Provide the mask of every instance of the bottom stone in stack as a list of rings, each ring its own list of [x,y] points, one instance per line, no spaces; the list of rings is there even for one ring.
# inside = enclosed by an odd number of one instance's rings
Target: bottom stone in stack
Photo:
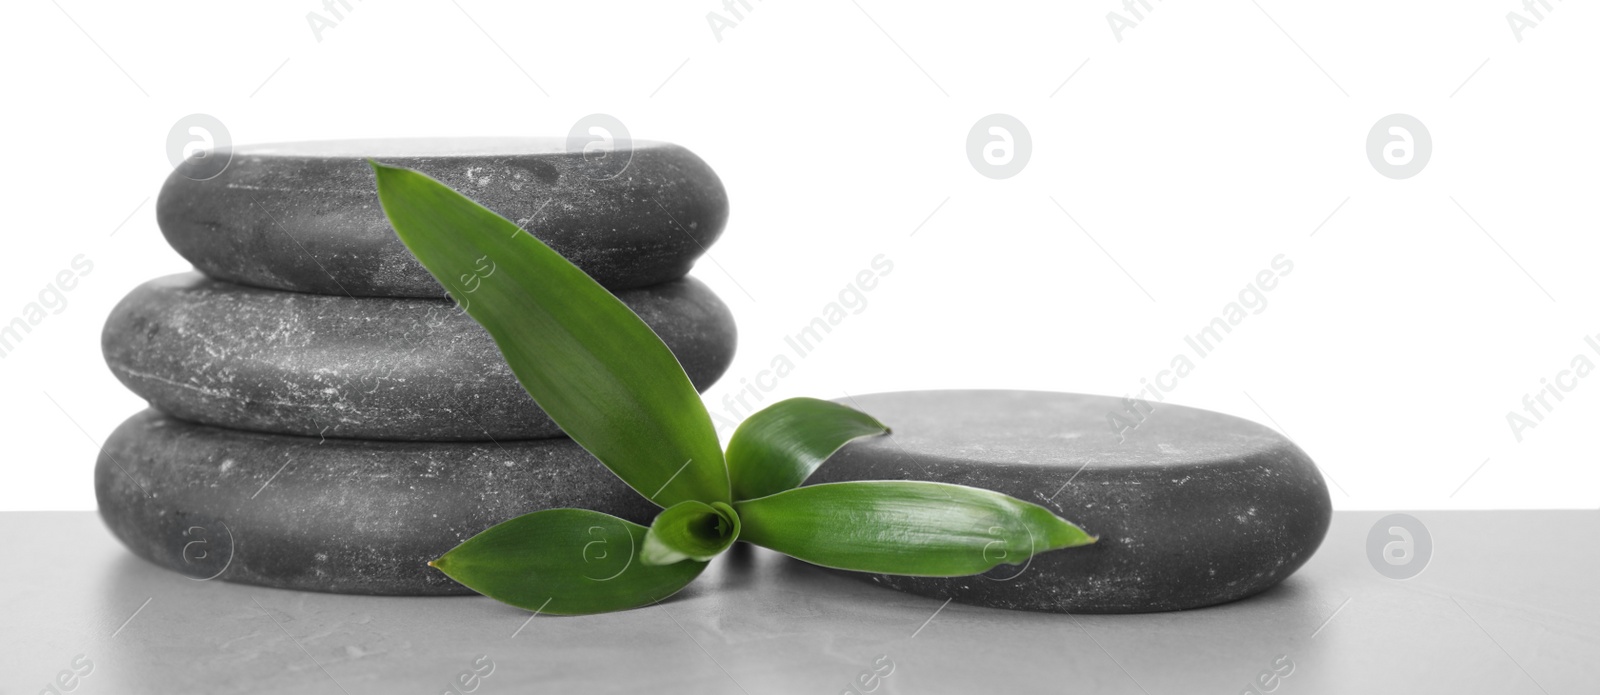
[[[280,588],[356,594],[415,595],[472,594],[425,563],[499,521],[542,509],[579,506],[647,525],[658,508],[626,485],[571,439],[488,442],[384,442],[263,434],[192,424],[147,409],[124,422],[106,441],[96,466],[95,483],[101,516],[114,534],[138,556],[196,579],[216,579]],[[608,550],[606,544],[629,542],[620,524],[617,529],[589,528],[592,539],[573,545],[600,577],[614,574],[631,554],[626,546]]]

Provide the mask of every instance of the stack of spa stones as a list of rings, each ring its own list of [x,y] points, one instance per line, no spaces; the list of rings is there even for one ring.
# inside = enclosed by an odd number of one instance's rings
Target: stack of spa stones
[[[425,564],[495,523],[539,509],[581,506],[647,524],[656,509],[563,434],[517,382],[487,333],[459,308],[500,269],[487,261],[443,286],[401,244],[382,212],[367,158],[424,172],[509,219],[577,264],[639,314],[676,354],[695,386],[703,391],[722,375],[734,355],[735,327],[727,306],[686,272],[721,233],[728,212],[720,179],[698,156],[676,145],[640,142],[598,158],[568,151],[564,139],[488,140],[322,142],[238,148],[180,164],[159,193],[158,218],[167,241],[200,271],[153,279],[133,291],[113,311],[102,334],[105,359],[118,379],[153,406],[122,424],[104,444],[95,475],[100,510],[109,528],[137,555],[190,576],[305,590],[377,594],[471,593]],[[215,157],[230,158],[219,174]]]

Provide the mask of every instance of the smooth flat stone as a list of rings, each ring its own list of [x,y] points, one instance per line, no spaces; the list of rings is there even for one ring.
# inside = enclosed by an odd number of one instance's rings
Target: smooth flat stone
[[[727,196],[716,174],[690,150],[667,143],[633,141],[631,148],[598,157],[568,152],[565,138],[466,138],[328,141],[255,145],[217,151],[215,157],[231,157],[226,168],[215,176],[197,159],[186,160],[168,177],[156,203],[159,224],[171,247],[211,277],[262,287],[327,294],[364,296],[441,297],[444,290],[401,243],[383,214],[367,158],[424,172],[522,226],[612,290],[649,286],[682,277],[721,233],[728,215]]]
[[[627,486],[577,444],[568,439],[491,443],[374,442],[251,433],[192,424],[147,409],[126,420],[106,441],[96,465],[95,484],[100,513],[109,529],[138,556],[196,579],[216,579],[278,588],[358,594],[445,595],[473,593],[425,564],[475,534],[499,522],[544,508],[583,507],[646,524],[660,509]]]
[[[265,290],[208,279],[194,272],[155,279],[133,290],[110,314],[102,335],[103,353],[112,372],[131,390],[165,412],[193,422],[272,433],[385,440],[500,440],[556,437],[562,433],[519,384],[487,332],[449,300],[416,298],[356,298]],[[699,281],[686,278],[665,284],[620,292],[618,296],[649,324],[675,354],[698,389],[709,388],[733,361],[737,331],[727,307]]]
[[[846,403],[872,414],[894,430],[891,435],[855,441],[836,454],[809,479],[807,484],[848,480],[921,479],[987,488],[1044,506],[1100,538],[1094,545],[1039,554],[1026,564],[1001,566],[975,577],[922,578],[846,573],[899,591],[982,606],[1052,612],[1125,613],[1189,609],[1237,600],[1271,588],[1305,563],[1321,543],[1331,520],[1331,503],[1326,483],[1308,456],[1285,437],[1263,426],[1227,415],[1160,402],[1121,443],[1106,424],[1110,412],[1129,418],[1122,399],[1062,393],[1015,391],[927,391],[860,395]],[[1026,550],[1027,536],[992,528],[997,559],[1010,548]]]

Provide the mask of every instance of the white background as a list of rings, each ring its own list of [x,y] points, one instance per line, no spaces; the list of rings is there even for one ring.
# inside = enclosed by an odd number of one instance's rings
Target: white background
[[[1582,338],[1600,333],[1596,310],[1596,14],[1591,4],[1555,2],[1540,21],[1512,0],[1407,3],[1154,2],[1141,20],[1111,0],[931,7],[926,3],[753,1],[740,19],[711,0],[625,3],[356,2],[318,41],[306,19],[321,3],[145,3],[30,0],[9,5],[3,28],[5,251],[0,283],[0,322],[10,322],[79,253],[95,264],[68,300],[0,361],[4,454],[0,464],[0,509],[92,509],[95,444],[144,403],[121,387],[100,360],[99,330],[111,306],[142,280],[188,269],[156,229],[153,200],[168,170],[167,130],[192,112],[219,117],[236,142],[420,135],[562,134],[587,113],[614,114],[639,138],[675,141],[701,154],[723,177],[733,208],[726,234],[694,271],[731,305],[741,326],[740,356],[708,404],[755,376],[877,254],[888,254],[895,270],[768,398],[920,388],[1033,388],[1123,395],[1140,389],[1278,253],[1295,263],[1261,313],[1248,316],[1166,399],[1270,423],[1292,435],[1335,482],[1336,508],[1596,507],[1595,424],[1600,408],[1600,376],[1585,379],[1518,443],[1505,417],[1581,352],[1600,362]],[[1364,152],[1368,129],[1392,112],[1418,117],[1433,137],[1431,161],[1413,179],[1380,176]],[[1017,177],[983,178],[966,156],[968,129],[987,113],[1013,114],[1032,134],[1032,159]],[[1505,17],[1515,10],[1537,23],[1517,40]],[[1106,18],[1113,11],[1133,21],[1117,39]],[[713,10],[730,20],[719,40],[707,23]]]

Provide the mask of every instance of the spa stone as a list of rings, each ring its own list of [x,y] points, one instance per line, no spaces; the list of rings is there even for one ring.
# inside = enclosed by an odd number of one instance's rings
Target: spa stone
[[[980,606],[1049,612],[1128,613],[1190,609],[1241,599],[1272,588],[1305,563],[1321,543],[1332,517],[1328,488],[1309,456],[1286,438],[1264,426],[1232,416],[1166,403],[1152,403],[1153,411],[1110,397],[1028,391],[928,391],[858,395],[845,403],[871,414],[894,430],[890,435],[859,440],[844,447],[813,474],[806,484],[855,480],[931,480],[994,490],[1043,506],[1100,538],[1092,545],[1043,553],[1022,564],[1002,564],[982,576],[930,578],[845,573],[888,588]],[[1029,538],[993,528],[996,559],[1012,551],[1024,556]],[[1116,434],[1107,424],[1112,413],[1139,425]]]
[[[214,579],[278,588],[354,594],[413,595],[465,595],[473,592],[425,564],[498,522],[541,509],[572,507],[596,510],[646,525],[660,509],[630,488],[569,439],[493,443],[371,442],[250,433],[192,424],[147,409],[124,422],[106,441],[94,470],[97,501],[105,524],[135,555],[198,580]],[[600,543],[629,542],[621,525],[592,532]],[[606,553],[591,552],[584,558],[604,564]],[[595,567],[599,576],[621,568]]]
[[[556,437],[562,432],[523,389],[486,331],[448,299],[359,298],[266,290],[213,280],[193,272],[154,279],[133,290],[110,314],[102,334],[104,356],[113,373],[131,390],[168,414],[199,423],[271,433],[389,440],[478,441]],[[697,389],[709,388],[728,367],[735,351],[736,329],[729,310],[709,289],[691,277],[667,283],[618,294],[672,349]]]
[[[428,174],[521,226],[613,291],[641,287],[681,278],[721,233],[728,215],[727,196],[718,177],[705,162],[683,146],[638,140],[606,153],[574,151],[563,138],[464,138],[324,141],[242,146],[182,162],[168,178],[158,197],[156,217],[171,247],[211,277],[259,287],[345,296],[442,297],[445,291],[401,243],[383,213],[367,158]],[[213,164],[226,161],[219,174]]]

